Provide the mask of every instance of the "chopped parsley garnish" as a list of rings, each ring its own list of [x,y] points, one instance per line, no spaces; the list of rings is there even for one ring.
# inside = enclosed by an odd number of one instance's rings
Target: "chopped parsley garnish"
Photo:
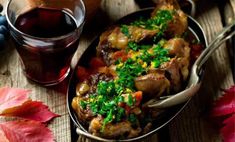
[[[126,62],[120,64],[120,66],[118,66],[116,70],[118,75],[118,80],[117,78],[116,83],[123,87],[123,88],[127,88],[131,90],[134,90],[135,89],[134,84],[134,78],[141,75],[141,74],[146,71],[145,70],[141,65],[129,58]]]
[[[102,81],[100,81],[97,86],[97,94],[104,96],[110,97],[108,96],[112,97],[113,94],[116,94],[115,85],[113,81],[108,82]]]
[[[127,48],[134,51],[137,51],[141,49],[148,49],[152,47],[149,45],[138,45],[137,43],[133,42],[128,42],[128,47]]]
[[[132,50],[137,51],[139,47],[138,47],[137,43],[133,42],[129,42],[128,44],[128,48]]]
[[[128,119],[132,124],[136,124],[137,120],[137,119],[135,114],[130,114]]]
[[[164,40],[160,40],[159,43],[155,45],[150,48],[150,46],[146,46],[140,45],[135,44],[138,50],[140,55],[139,55],[136,57],[139,62],[146,63],[147,67],[149,65],[151,65],[152,68],[158,68],[161,64],[170,60],[170,57],[168,57],[168,50],[162,47],[164,45],[165,41]]]
[[[129,43],[128,41],[128,45],[127,49],[131,50],[136,51],[143,49],[146,50],[152,47],[150,46],[152,45],[138,45],[137,43],[130,41]]]
[[[133,22],[129,25],[140,27],[145,29],[154,30],[158,30],[158,31],[154,38],[154,42],[158,40],[163,36],[164,36],[164,32],[166,31],[168,24],[172,19],[173,21],[173,15],[174,11],[170,10],[160,10],[156,12],[156,15],[151,18],[146,20],[147,19],[140,18],[140,19]],[[128,25],[121,25],[121,31],[125,36],[129,37],[131,36],[129,32]],[[135,51],[136,51],[135,48],[132,49]],[[135,46],[130,45],[130,46],[135,47]]]
[[[131,94],[128,94],[128,98],[127,105],[129,106],[133,106],[135,101],[135,98],[134,100]]]
[[[100,81],[97,87],[98,89],[97,94],[91,94],[87,100],[85,101],[80,101],[80,103],[83,109],[88,106],[90,108],[94,115],[98,115],[99,114],[103,116],[104,116],[103,127],[108,123],[115,121],[115,122],[119,122],[125,115],[125,110],[119,106],[118,107],[118,103],[124,103],[125,101],[124,97],[120,95],[117,95],[118,92],[115,90],[114,83],[113,81],[106,82],[102,81]],[[105,93],[103,92],[107,91],[107,94],[98,94],[101,93]]]
[[[137,115],[133,114],[126,115],[126,110],[118,104],[123,103],[130,107],[134,107],[136,102],[136,98],[131,95],[136,91],[134,79],[139,76],[146,74],[149,68],[158,68],[161,64],[170,60],[170,58],[168,55],[168,50],[163,48],[164,40],[160,40],[156,45],[140,45],[132,41],[128,42],[127,52],[130,51],[134,51],[134,58],[130,57],[124,62],[120,59],[115,62],[116,68],[117,77],[113,80],[109,81],[98,81],[96,93],[92,94],[85,100],[79,101],[83,110],[88,108],[92,111],[94,115],[102,115],[104,119],[103,121],[102,132],[104,129],[106,124],[113,122],[119,122],[124,119],[128,119],[132,124],[136,124],[137,120]],[[168,22],[173,19],[172,11],[166,10],[159,10],[155,16],[147,20],[141,19],[131,23],[132,26],[136,26],[147,29],[154,30],[160,31],[156,34],[155,39],[163,36],[165,31],[167,27]],[[131,36],[129,32],[128,25],[121,25],[120,29],[123,34],[129,38]]]
[[[155,43],[160,40],[163,35],[164,37],[164,32],[166,31],[168,24],[172,19],[173,21],[173,15],[174,11],[168,10],[161,10],[157,11],[156,15],[149,19],[145,20],[142,17],[140,20],[134,21],[131,25],[140,27],[145,29],[154,30],[158,30],[157,34],[155,35],[153,40]]]
[[[129,30],[127,25],[121,25],[121,31],[125,36],[130,37],[130,35]]]
[[[84,101],[80,101],[80,106],[81,104],[82,109],[85,109],[87,105]]]
[[[153,48],[154,56],[154,58],[152,62],[151,61],[151,66],[154,68],[158,68],[161,64],[170,60],[170,57],[168,57],[168,50],[163,48],[158,44]]]
[[[117,79],[109,81],[99,81],[97,86],[97,90],[96,94],[91,94],[88,100],[84,101],[80,101],[81,106],[84,110],[88,106],[96,116],[98,113],[104,117],[103,126],[102,130],[106,124],[112,122],[118,122],[125,118],[125,109],[121,107],[117,104],[122,103],[126,103],[130,107],[134,106],[136,100],[131,94],[136,91],[134,80],[137,77],[142,75],[146,73],[147,69],[143,65],[136,61],[130,58],[129,58],[124,62],[118,61],[116,65]],[[155,44],[152,48],[148,48],[151,46],[142,46],[146,48],[142,49],[140,45],[135,45],[139,47],[138,50],[141,54],[137,56],[137,60],[144,62],[152,67],[156,68],[160,66],[164,62],[169,61],[168,51],[162,47],[162,41],[160,41],[156,46]],[[132,113],[127,120],[134,123],[135,117]],[[125,99],[121,94],[127,94],[127,99]],[[147,52],[151,49],[152,53]]]
[[[143,49],[142,54],[139,58],[143,61],[148,63],[149,62],[153,59],[153,55],[152,55],[147,51],[149,50],[144,50]]]
[[[141,27],[147,29],[154,30],[165,31],[167,27],[168,22],[172,20],[173,18],[173,11],[167,10],[160,10],[158,11],[157,11],[156,15],[151,18],[146,20],[142,18],[139,20],[135,21],[130,25]]]

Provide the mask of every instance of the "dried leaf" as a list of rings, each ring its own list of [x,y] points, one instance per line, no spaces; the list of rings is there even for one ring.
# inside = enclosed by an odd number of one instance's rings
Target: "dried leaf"
[[[230,89],[226,90],[225,89],[225,93],[219,100],[218,99],[215,103],[214,107],[212,111],[211,116],[222,116],[230,114],[235,113],[235,86],[232,86]]]
[[[4,87],[5,88],[0,88],[0,113],[4,110],[8,108],[16,107],[21,105],[28,100],[28,93],[30,92],[29,90],[21,89],[12,88]]]
[[[0,123],[0,129],[4,132],[6,137],[9,141],[10,142],[53,142],[54,138],[51,131],[47,128],[46,129],[45,125],[39,122],[33,121],[21,121],[17,120],[19,121],[12,121]]]
[[[229,89],[224,91],[225,92],[224,94],[220,99],[216,101],[213,109],[211,115],[212,117],[221,118],[218,120],[220,120],[219,124],[220,126],[223,122],[223,126],[220,130],[221,136],[222,134],[223,140],[225,142],[234,142],[235,140],[235,86],[233,86]]]
[[[220,130],[220,134],[221,133],[223,137],[223,141],[226,142],[234,142],[235,140],[235,114],[233,114],[233,115],[229,117],[223,121],[224,127]]]
[[[60,116],[52,112],[48,109],[48,106],[44,105],[42,102],[34,101],[29,100],[22,105],[18,107],[10,108],[3,111],[0,115],[5,116],[9,116],[20,117],[26,119],[38,121],[42,122],[46,122],[50,120],[55,117]]]
[[[9,142],[9,141],[6,136],[4,132],[0,129],[0,142]]]

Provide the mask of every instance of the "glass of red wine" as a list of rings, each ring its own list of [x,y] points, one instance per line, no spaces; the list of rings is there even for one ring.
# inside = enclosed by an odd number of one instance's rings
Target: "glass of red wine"
[[[46,86],[55,85],[59,83],[65,79],[68,75],[70,71],[71,60],[74,54],[78,47],[79,39],[81,33],[83,29],[85,14],[85,9],[84,4],[82,0],[9,0],[7,7],[6,16],[8,21],[11,35],[14,39],[15,44],[21,60],[22,62],[23,71],[28,79],[32,80],[42,85]]]

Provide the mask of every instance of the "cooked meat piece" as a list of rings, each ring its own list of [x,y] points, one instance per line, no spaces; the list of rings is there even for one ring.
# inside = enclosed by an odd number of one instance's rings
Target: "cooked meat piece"
[[[166,32],[168,35],[179,36],[183,34],[186,30],[188,26],[187,17],[187,16],[180,8],[178,4],[175,0],[164,0],[159,2],[153,12],[152,11],[152,16],[154,16],[158,10],[169,10],[174,11],[173,14],[173,20],[172,20],[168,23],[168,27]]]
[[[152,123],[148,122],[150,123],[146,123],[148,124],[144,127],[143,131],[143,135],[144,134],[148,133],[151,129],[152,127]]]
[[[114,78],[117,76],[116,70],[116,66],[114,65],[110,65],[112,66],[106,67],[108,66],[99,68],[98,72],[101,73],[107,74],[111,74]]]
[[[121,28],[119,27],[115,27],[112,31],[107,37],[102,37],[110,44],[109,48],[120,49],[125,49],[127,46],[128,42],[128,38],[125,34],[121,32]]]
[[[89,84],[85,81],[81,82],[76,85],[76,94],[77,96],[81,96],[87,93],[90,89]]]
[[[94,94],[96,91],[98,82],[101,81],[109,81],[113,79],[113,77],[111,73],[110,75],[108,71],[106,75],[106,73],[99,73],[98,71],[98,73],[91,75],[89,82],[90,84],[90,90],[87,92],[90,94]]]
[[[169,78],[168,79],[170,80],[171,86],[171,90],[178,91],[180,91],[181,87],[181,80],[180,67],[178,61],[177,62],[176,58],[171,59],[170,61],[163,64],[162,64],[160,68],[164,70],[169,74]]]
[[[180,10],[176,10],[176,11],[173,16],[173,20],[168,24],[168,28],[166,32],[168,34],[176,36],[181,36],[187,29],[188,25],[187,21],[187,17],[184,12]]]
[[[89,131],[91,134],[98,136],[101,136],[107,138],[117,138],[122,136],[126,136],[126,134],[128,138],[132,138],[133,137],[138,136],[141,131],[141,129],[140,127],[136,128],[137,129],[132,128],[131,123],[128,121],[124,121],[117,123],[114,124],[110,123],[106,125],[105,126],[102,132],[101,133],[102,125],[102,118],[98,117],[95,118],[91,120],[93,121],[90,122]]]
[[[98,46],[98,50],[102,45],[107,44],[109,44],[109,48],[121,49],[125,49],[127,46],[129,41],[133,41],[138,42],[144,40],[144,39],[153,37],[158,31],[154,30],[150,30],[141,28],[140,27],[132,26],[126,26],[128,30],[128,35],[126,35],[121,31],[121,27],[118,27],[118,26],[111,29],[108,31],[103,33],[100,38],[100,42]]]
[[[181,38],[172,38],[174,39],[170,39],[164,46],[164,48],[168,49],[170,56],[173,56],[177,58],[178,66],[180,69],[180,71],[184,81],[187,79],[189,72],[190,56],[190,50],[188,42]],[[164,66],[163,68],[165,68]]]
[[[80,101],[84,99],[80,97],[74,97],[72,101],[72,107],[76,112],[78,116],[79,120],[80,121],[85,124],[89,122],[87,121],[90,121],[94,116],[94,115],[90,109],[83,109],[81,106]]]
[[[148,39],[154,36],[157,32],[156,30],[152,30],[144,29],[139,27],[133,26],[127,26],[128,30],[129,37],[123,33],[122,32],[120,27],[117,26],[105,32],[100,36],[100,40],[98,45],[97,48],[97,55],[102,57],[106,64],[109,65],[113,63],[112,60],[112,54],[110,53],[113,53],[118,50],[126,49],[128,45],[128,42],[132,41],[139,42],[145,39]]]
[[[178,58],[178,60],[180,68],[181,74],[183,78],[183,81],[186,81],[188,77],[189,73],[189,66],[190,62],[188,58]]]
[[[168,92],[170,87],[170,83],[168,79],[165,77],[164,72],[165,71],[157,71],[159,72],[151,73],[150,73],[146,75],[138,77],[135,80],[135,86],[137,89],[138,90],[143,91],[144,95],[146,92],[146,96],[148,94],[150,98],[160,97],[159,96],[166,91]]]
[[[83,108],[82,107],[80,103],[82,101],[86,101],[89,96],[90,95],[95,93],[96,91],[98,82],[102,80],[103,81],[108,81],[113,79],[113,76],[107,72],[108,73],[101,73],[97,72],[99,73],[92,74],[90,78],[84,81],[77,84],[76,88],[76,92],[77,96],[73,98],[72,102],[72,106],[75,111],[77,112],[79,120],[81,120],[81,122],[88,123],[94,116],[94,115],[90,109],[89,107]]]
[[[180,9],[180,7],[177,1],[175,0],[155,0],[156,5],[155,10],[158,9],[160,9],[165,6],[171,5],[176,9]]]
[[[189,45],[184,39],[180,38],[173,38],[166,42],[163,47],[164,48],[168,50],[169,54],[171,57],[170,61],[164,63],[158,68],[152,68],[148,71],[149,75],[151,73],[158,72],[159,70],[163,71],[166,76],[166,77],[170,82],[170,90],[175,92],[180,91],[183,80],[184,82],[187,78],[189,73],[190,53],[190,49],[188,45]]]
[[[164,46],[164,48],[168,49],[170,55],[173,56],[180,57],[184,57],[188,58],[190,56],[190,52],[189,43],[187,42],[182,38],[172,38],[174,39],[170,39],[169,42],[168,40]]]
[[[132,41],[137,42],[137,43],[145,39],[148,39],[154,36],[158,31],[159,30],[154,30],[144,29],[139,27],[133,26],[128,26],[128,30],[130,35],[130,39],[128,40]]]
[[[101,135],[100,132],[102,128],[102,118],[98,117],[94,118],[93,118],[90,123],[89,128],[89,132],[93,134],[94,135],[98,136]]]
[[[136,115],[140,115],[142,112],[140,108],[141,107],[135,107],[129,111],[131,112],[129,113],[132,113]]]

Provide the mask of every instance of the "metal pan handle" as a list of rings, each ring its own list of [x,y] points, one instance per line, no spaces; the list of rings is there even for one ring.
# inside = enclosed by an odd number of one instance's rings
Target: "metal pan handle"
[[[190,14],[193,18],[195,16],[196,12],[196,5],[194,1],[195,0],[185,0],[191,4],[191,9]]]
[[[197,67],[197,73],[200,72],[201,69],[204,64],[216,49],[223,43],[227,40],[231,38],[235,35],[235,19],[231,24],[224,28],[214,39],[203,52],[198,58],[195,63],[195,64]]]

